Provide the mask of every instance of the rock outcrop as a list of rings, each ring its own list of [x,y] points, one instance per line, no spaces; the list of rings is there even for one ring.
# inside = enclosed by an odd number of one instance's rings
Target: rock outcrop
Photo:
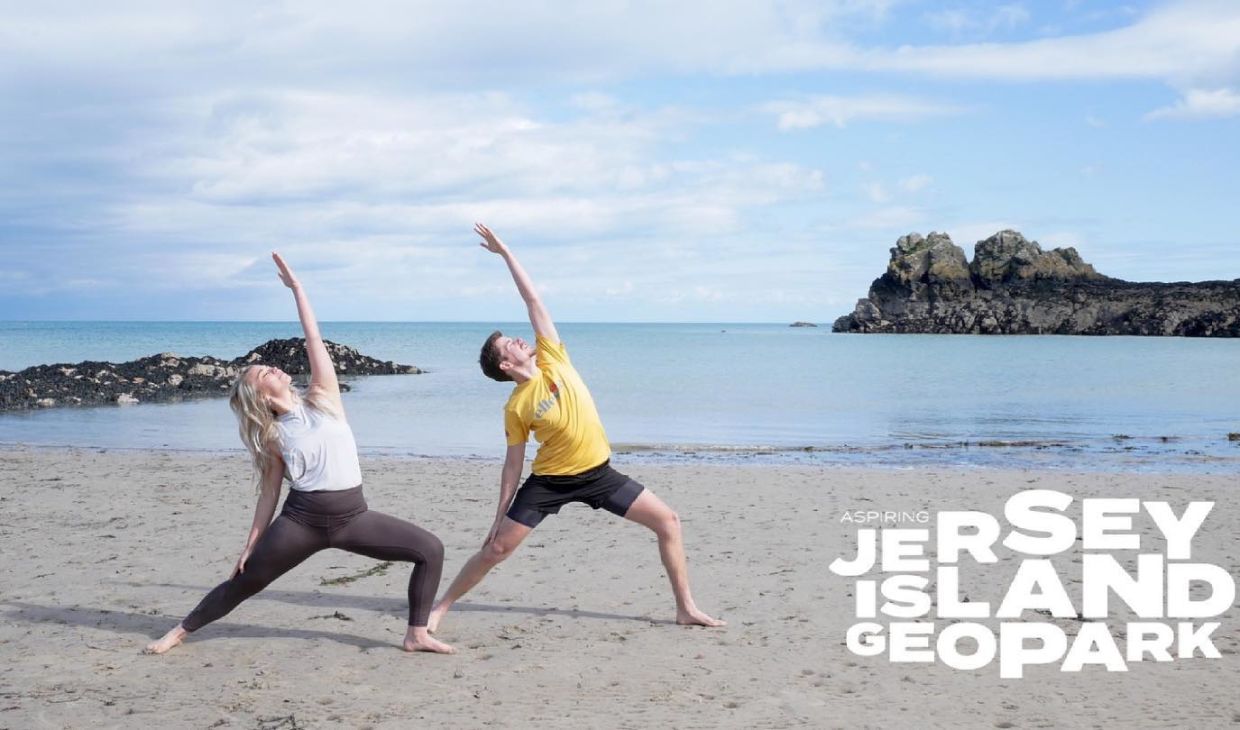
[[[1191,283],[1144,283],[1123,281],[1098,274],[1072,247],[1045,250],[1016,231],[1004,230],[976,244],[972,263],[946,233],[910,234],[899,238],[886,272],[873,282],[867,298],[859,300],[854,311],[836,320],[832,331],[876,333],[1144,335],[1240,337],[1240,280]]]
[[[259,363],[273,365],[294,376],[310,374],[303,338],[271,340],[242,356],[229,361],[209,357],[182,357],[168,352],[125,363],[88,362],[34,366],[16,373],[0,371],[0,411],[83,405],[129,405],[141,402],[165,402],[196,398],[225,396],[233,379],[242,367]],[[421,373],[418,368],[368,357],[347,346],[327,341],[327,347],[339,375],[384,375]]]

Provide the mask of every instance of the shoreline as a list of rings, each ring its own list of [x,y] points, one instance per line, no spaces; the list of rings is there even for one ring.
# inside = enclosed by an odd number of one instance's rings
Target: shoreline
[[[826,570],[833,557],[854,554],[858,526],[841,521],[855,509],[906,513],[970,508],[1001,516],[1007,496],[1033,487],[1061,490],[1077,498],[1067,514],[1079,520],[1079,499],[1107,496],[1167,500],[1179,513],[1190,499],[1217,502],[1194,545],[1194,558],[1236,571],[1240,545],[1240,495],[1231,476],[1114,474],[954,469],[894,470],[755,465],[625,463],[623,467],[681,514],[694,594],[702,608],[730,621],[723,631],[672,626],[673,609],[654,540],[643,528],[576,504],[545,521],[520,550],[459,604],[439,632],[461,652],[450,658],[400,652],[407,572],[400,564],[376,573],[372,560],[330,549],[318,554],[163,658],[138,655],[142,645],[166,631],[230,570],[249,526],[255,500],[247,459],[183,453],[0,448],[1,550],[9,557],[0,605],[1,726],[254,726],[294,717],[283,726],[400,728],[420,719],[440,726],[651,727],[907,726],[911,718],[928,727],[1219,726],[1240,717],[1240,604],[1230,606],[1213,638],[1222,658],[1133,663],[1127,672],[1061,672],[1058,664],[1029,667],[1024,680],[1003,680],[994,664],[972,671],[853,655],[844,648],[845,629],[854,622],[853,583]],[[363,464],[370,507],[411,520],[437,533],[447,549],[442,589],[480,542],[494,514],[499,461],[368,458]],[[1016,565],[1001,547],[999,564],[965,577],[972,600],[995,600]],[[1142,522],[1143,550],[1162,550],[1156,530]],[[1054,559],[1066,576],[1080,568],[1067,553]],[[1116,610],[1111,631],[1123,632],[1125,612]],[[1115,555],[1130,570],[1132,550]],[[1079,606],[1079,583],[1065,586]],[[1082,624],[1057,620],[1071,634]]]
[[[983,445],[963,443],[952,445],[911,445],[816,447],[766,447],[652,444],[648,445],[612,444],[612,461],[626,465],[679,466],[702,465],[763,468],[800,467],[839,470],[876,470],[955,469],[991,472],[1044,472],[1062,474],[1103,474],[1224,476],[1240,473],[1240,443],[1234,444],[1236,456],[1137,452],[1132,450],[1090,451],[1079,447],[992,443]],[[104,453],[163,453],[184,455],[219,456],[244,455],[242,447],[217,448],[203,447],[79,445],[0,440],[0,452],[28,450],[54,452],[59,450]],[[471,463],[502,463],[503,454],[467,454],[418,453],[397,447],[363,447],[358,448],[362,459],[418,462],[441,461]],[[964,460],[947,457],[965,454],[995,457]],[[532,460],[533,445],[526,463]]]

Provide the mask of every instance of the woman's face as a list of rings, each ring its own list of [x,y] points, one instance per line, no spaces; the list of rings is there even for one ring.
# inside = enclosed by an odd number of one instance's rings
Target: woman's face
[[[245,377],[247,382],[265,402],[283,397],[290,391],[291,376],[276,367],[265,365],[258,365],[250,368]]]

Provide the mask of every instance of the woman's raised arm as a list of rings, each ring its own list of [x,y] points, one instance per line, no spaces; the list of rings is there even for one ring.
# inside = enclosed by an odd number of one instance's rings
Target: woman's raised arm
[[[310,387],[321,389],[339,404],[340,392],[334,365],[323,342],[313,310],[301,284],[289,266],[277,252],[273,252],[272,257],[279,270],[278,275],[283,284],[293,291],[306,343],[306,349],[311,372]]]

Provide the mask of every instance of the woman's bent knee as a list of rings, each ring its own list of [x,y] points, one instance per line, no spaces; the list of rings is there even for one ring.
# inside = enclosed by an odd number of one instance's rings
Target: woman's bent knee
[[[442,541],[434,535],[430,535],[423,550],[424,560],[430,564],[442,564],[444,559],[445,551]]]

